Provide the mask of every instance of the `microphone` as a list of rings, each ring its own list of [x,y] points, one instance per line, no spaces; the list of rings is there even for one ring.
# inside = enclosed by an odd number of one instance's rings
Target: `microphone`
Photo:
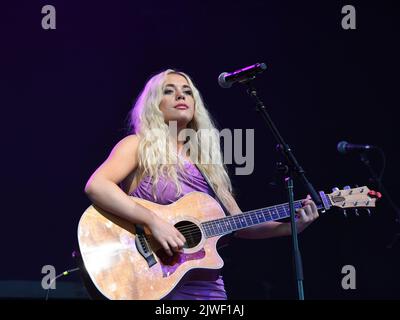
[[[342,141],[337,144],[337,148],[338,152],[342,154],[346,154],[354,151],[355,152],[363,152],[368,151],[372,149],[376,149],[376,147],[372,145],[362,144],[352,144],[345,141]]]
[[[234,83],[239,82],[239,83],[254,79],[257,74],[261,73],[267,68],[265,63],[258,63],[241,69],[230,73],[224,72],[219,75],[218,80],[219,85],[223,88],[230,88]]]

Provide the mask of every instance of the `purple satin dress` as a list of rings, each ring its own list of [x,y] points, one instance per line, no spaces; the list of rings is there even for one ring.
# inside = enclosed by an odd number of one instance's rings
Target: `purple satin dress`
[[[182,192],[178,197],[176,196],[177,190],[173,182],[167,180],[161,177],[158,182],[156,191],[157,195],[157,202],[152,195],[152,184],[149,177],[144,177],[135,190],[129,195],[151,201],[162,205],[171,204],[186,194],[194,191],[198,191],[206,193],[214,197],[214,193],[208,185],[199,171],[196,166],[185,160],[185,169],[187,172],[185,179],[178,171],[178,177],[182,187]],[[226,300],[227,297],[222,276],[220,270],[214,270],[198,269],[189,271],[171,293],[166,296],[163,300]]]

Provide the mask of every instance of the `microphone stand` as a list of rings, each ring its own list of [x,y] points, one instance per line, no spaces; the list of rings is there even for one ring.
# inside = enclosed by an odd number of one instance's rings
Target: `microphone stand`
[[[254,101],[256,105],[256,111],[260,112],[267,125],[278,143],[278,148],[281,152],[286,160],[286,165],[284,165],[285,184],[288,192],[290,215],[292,238],[293,255],[295,268],[298,297],[299,300],[304,300],[303,279],[304,281],[301,257],[298,242],[297,227],[295,221],[295,213],[293,189],[293,172],[298,176],[315,203],[318,206],[322,204],[320,197],[305,175],[305,172],[297,161],[290,148],[286,143],[269,115],[264,104],[258,96],[256,89],[252,86],[251,81],[254,77],[243,83],[248,87],[247,92]]]
[[[371,165],[370,161],[367,156],[367,152],[363,152],[360,154],[360,158],[369,171],[373,182],[374,182],[378,185],[377,186],[382,194],[394,211],[396,213],[397,217],[395,220],[397,224],[400,224],[400,210],[389,195],[382,182],[381,177],[379,177]],[[391,243],[387,246],[387,248],[391,249],[395,244],[400,237],[400,232],[399,232],[395,234],[394,238]],[[384,157],[383,150],[378,148],[382,154],[383,158]]]

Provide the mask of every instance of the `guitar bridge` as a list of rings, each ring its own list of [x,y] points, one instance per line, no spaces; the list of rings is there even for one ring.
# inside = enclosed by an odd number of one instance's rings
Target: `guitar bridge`
[[[152,250],[148,243],[147,239],[144,233],[140,232],[141,233],[138,232],[135,238],[135,241],[136,247],[138,251],[143,257],[147,262],[149,267],[151,267],[157,263]]]

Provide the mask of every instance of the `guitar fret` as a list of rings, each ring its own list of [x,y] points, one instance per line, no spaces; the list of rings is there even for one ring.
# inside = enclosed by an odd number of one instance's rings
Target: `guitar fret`
[[[224,221],[220,221],[220,224],[221,228],[225,234],[227,231],[227,230],[225,226]]]
[[[277,205],[277,208],[279,208],[278,212],[279,218],[285,218],[287,215],[287,210],[286,206],[282,206],[278,207]]]
[[[210,236],[211,234],[208,227],[208,224],[203,224],[203,229],[204,229],[207,236]]]
[[[280,211],[279,209],[279,214],[281,218],[286,218],[288,216],[289,212],[289,207],[287,206],[281,206]]]
[[[233,219],[229,219],[230,225],[231,226],[231,230],[235,230],[234,221]]]
[[[224,221],[220,221],[220,225],[223,232],[226,233],[227,231]]]
[[[277,219],[281,219],[286,217],[286,210],[284,206],[276,206],[275,209],[279,218]]]
[[[217,235],[218,233],[218,232],[215,226],[214,227],[214,223],[211,223],[211,227],[214,235]]]
[[[233,221],[235,225],[235,230],[237,230],[241,227],[238,227],[241,225],[238,225],[238,222],[239,218],[236,216],[234,216],[233,219]]]
[[[247,227],[247,225],[244,217],[243,216],[239,219],[242,227]]]
[[[261,213],[257,213],[258,220],[262,222],[265,222],[266,221],[265,216],[265,215]]]
[[[274,207],[270,209],[270,213],[273,219],[276,220],[280,218],[279,214],[276,208]]]
[[[252,218],[253,224],[259,224],[259,220],[257,215],[256,212],[254,212],[251,214]]]
[[[221,234],[222,233],[222,229],[219,221],[216,223],[218,234]]]
[[[213,236],[217,235],[218,234],[215,228],[213,223],[210,224],[210,229]]]
[[[247,226],[252,225],[253,224],[251,220],[251,216],[250,215],[246,215],[244,216],[246,221]]]
[[[216,222],[213,222],[212,226],[214,231],[214,234],[217,235],[219,234],[218,226]]]
[[[219,229],[221,233],[224,233],[224,226],[222,222],[220,220],[218,223]]]
[[[216,224],[218,234],[222,233],[221,232],[221,229],[218,221]]]
[[[273,219],[272,216],[268,210],[266,210],[266,211],[263,215],[263,216],[265,219],[265,221],[271,221]]]

